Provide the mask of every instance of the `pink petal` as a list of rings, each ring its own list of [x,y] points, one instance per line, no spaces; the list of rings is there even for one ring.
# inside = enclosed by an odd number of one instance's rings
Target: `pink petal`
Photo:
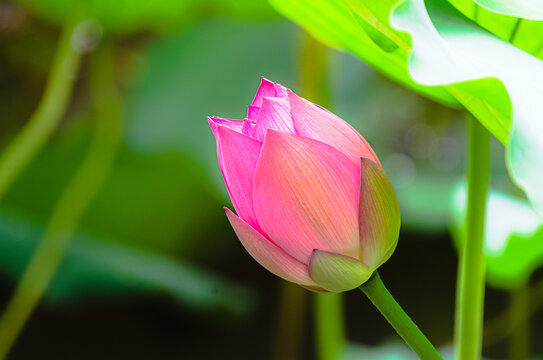
[[[262,142],[267,129],[271,129],[283,132],[294,134],[294,129],[290,112],[289,102],[285,99],[272,97],[265,97],[262,102],[256,123],[256,125],[253,138],[254,137]]]
[[[254,121],[256,121],[260,107],[255,105],[250,105],[248,106],[247,119]]]
[[[345,155],[324,143],[295,135],[268,130],[255,173],[253,197],[254,207],[259,224],[263,230],[277,245],[302,262],[309,263],[313,249],[317,248],[321,250],[338,253],[359,258],[360,251],[358,229],[359,166],[355,166]]]
[[[220,125],[231,129],[237,132],[242,132],[243,125],[243,121],[241,120],[226,119],[217,117],[208,117],[208,122],[213,133],[216,139],[217,137],[217,127]]]
[[[299,135],[321,141],[339,150],[358,166],[361,157],[365,157],[370,159],[379,164],[379,160],[369,145],[361,135],[347,123],[337,116],[326,110],[298,96],[291,91],[287,90],[295,130]]]
[[[232,202],[239,216],[252,226],[258,229],[258,224],[254,213],[252,196],[253,180],[256,166],[262,144],[256,140],[252,138],[237,132],[227,127],[219,125],[217,128],[218,134],[218,152],[219,164]]]
[[[242,130],[241,133],[250,137],[254,138],[254,134],[256,125],[254,122],[247,119],[246,118],[243,122]]]
[[[273,82],[263,77],[261,79],[261,83],[253,100],[252,104],[248,106],[247,118],[254,121],[257,118],[260,106],[262,105],[262,102],[265,97],[277,97],[287,99],[287,88],[279,84]]]
[[[261,106],[263,98],[266,97],[275,97],[275,92],[276,94],[274,83],[267,79],[263,77],[262,76],[261,81],[261,82],[258,89],[256,94],[251,104],[251,106],[257,106],[257,107]]]
[[[284,98],[284,99],[288,99],[288,89],[281,85],[277,83],[274,83],[275,97]]]
[[[273,243],[267,239],[257,231],[225,207],[226,214],[234,230],[244,247],[254,259],[270,272],[286,280],[306,286],[318,286],[309,277],[307,265],[300,262]]]

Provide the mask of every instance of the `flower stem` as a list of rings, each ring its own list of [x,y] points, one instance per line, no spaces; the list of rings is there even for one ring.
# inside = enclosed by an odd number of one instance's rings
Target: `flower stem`
[[[56,127],[65,111],[73,86],[74,80],[78,71],[81,58],[81,54],[72,47],[71,42],[72,34],[77,22],[68,22],[64,28],[61,37],[53,62],[50,75],[42,98],[37,108],[23,129],[1,154],[0,159],[0,196],[1,198],[18,175],[47,141]]]
[[[418,356],[422,360],[442,359],[441,356],[430,342],[411,319],[404,311],[386,288],[376,270],[367,282],[363,284],[360,288],[382,314],[396,331]]]
[[[477,120],[469,115],[468,122],[467,197],[467,206],[465,232],[461,244],[459,263],[459,271],[457,287],[457,305],[455,336],[457,358],[464,360],[475,360],[480,358],[482,347],[482,331],[484,300],[485,276],[484,239],[485,212],[490,172],[490,134]]]
[[[109,48],[102,48],[92,58],[91,66],[92,86],[91,90],[96,108],[96,120],[93,137],[86,156],[81,165],[62,194],[46,229],[43,237],[24,272],[15,292],[0,319],[0,360],[5,358],[20,332],[52,279],[79,221],[85,210],[100,188],[111,168],[120,139],[120,101],[115,89],[110,85],[113,73]]]
[[[318,359],[323,360],[336,360],[340,358],[345,342],[343,314],[343,299],[342,294],[314,294],[315,301],[314,306],[316,327],[315,325],[317,347]]]

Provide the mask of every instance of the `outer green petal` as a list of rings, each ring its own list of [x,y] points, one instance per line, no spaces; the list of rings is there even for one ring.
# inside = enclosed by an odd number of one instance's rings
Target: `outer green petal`
[[[400,213],[398,201],[392,186],[381,167],[372,161],[366,158],[361,158],[361,176],[359,210],[359,230],[361,245],[361,257],[363,261],[370,269],[375,270],[381,265],[390,257],[396,246],[398,240],[400,225]]]
[[[318,250],[314,250],[309,265],[309,272],[311,277],[314,281],[325,289],[331,292],[341,292],[351,290],[363,284],[371,276],[372,272],[367,266],[358,260],[347,256]]]

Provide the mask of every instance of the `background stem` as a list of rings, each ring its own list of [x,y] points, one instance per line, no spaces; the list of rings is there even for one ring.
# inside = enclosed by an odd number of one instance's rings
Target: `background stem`
[[[513,328],[514,330],[510,338],[509,359],[514,360],[525,360],[529,358],[530,352],[530,320],[529,316],[530,310],[530,291],[529,286],[525,283],[523,283],[516,288],[510,291],[510,304],[512,311],[510,312],[509,323],[509,327]]]
[[[34,253],[12,297],[0,319],[0,359],[4,359],[52,279],[66,249],[72,234],[85,210],[100,188],[111,168],[120,138],[120,98],[111,83],[113,78],[112,60],[111,48],[103,47],[92,58],[91,66],[93,99],[96,107],[95,126],[94,135],[85,159],[62,194],[54,211],[40,243]]]
[[[526,322],[522,324],[518,321],[513,321],[521,311],[515,308],[519,302],[513,300],[513,294],[509,295],[511,299],[505,311],[493,318],[485,322],[483,342],[483,347],[493,346],[506,338],[512,336],[517,332],[517,327],[522,326],[530,326],[530,319],[543,305],[543,279],[540,279],[533,285],[523,282],[523,288],[519,291],[526,291],[525,299],[525,303],[528,307],[523,310],[523,314],[526,318]],[[520,289],[511,289],[510,292],[515,292]]]
[[[484,300],[485,276],[484,241],[485,210],[490,172],[490,133],[475,119],[469,114],[467,121],[468,148],[467,163],[467,206],[465,232],[461,243],[459,261],[459,271],[457,287],[457,302],[455,331],[456,355],[458,359],[467,360],[475,360],[480,358],[482,349],[482,331]]]
[[[330,360],[339,359],[346,341],[345,340],[343,301],[343,294],[315,294],[314,302],[315,336],[318,358],[322,360]],[[300,62],[301,86],[303,96],[309,100],[327,108],[330,108],[330,99],[328,90],[327,65],[328,50],[326,46],[319,42],[308,33],[302,32]]]
[[[345,344],[343,313],[343,298],[341,294],[314,294],[315,328],[316,340],[318,359],[323,360],[335,360],[340,358]]]
[[[296,359],[300,358],[300,351],[303,334],[303,330],[306,319],[306,308],[308,295],[308,291],[296,284],[281,280],[281,286],[278,304],[278,312],[275,337],[274,352],[273,359],[280,360]]]
[[[418,356],[421,360],[442,359],[441,355],[437,351],[417,326],[394,299],[383,283],[377,271],[376,271],[369,280],[360,287],[361,289],[397,332]]]
[[[74,81],[79,68],[81,57],[80,53],[73,48],[71,44],[72,33],[78,22],[69,22],[63,29],[53,62],[49,78],[42,98],[36,110],[20,133],[7,147],[0,156],[0,199],[18,175],[39,151],[50,137],[65,112],[72,90]]]

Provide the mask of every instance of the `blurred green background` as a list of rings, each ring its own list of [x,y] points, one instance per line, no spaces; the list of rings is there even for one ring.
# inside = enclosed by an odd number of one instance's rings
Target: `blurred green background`
[[[308,35],[280,15],[264,0],[205,0],[115,1],[22,0],[0,2],[0,141],[3,150],[23,128],[41,100],[64,22],[83,16],[97,19],[103,44],[110,44],[113,73],[111,80],[119,90],[122,126],[119,149],[105,181],[84,211],[52,282],[11,352],[9,359],[214,359],[279,359],[281,343],[277,328],[281,314],[279,305],[283,284],[246,254],[227,222],[221,206],[230,205],[216,160],[215,143],[206,121],[208,115],[242,119],[263,75],[302,94],[302,46]],[[331,110],[353,125],[372,144],[397,192],[402,213],[402,231],[396,254],[382,267],[381,276],[401,304],[435,344],[444,348],[451,346],[457,257],[452,237],[462,225],[462,180],[464,176],[465,124],[462,113],[424,98],[388,80],[351,55],[328,48],[325,70]],[[52,136],[0,199],[0,306],[5,307],[35,248],[46,231],[60,199],[85,158],[99,114],[91,86],[97,74],[90,55],[83,55],[66,110]],[[543,257],[543,249],[531,247],[543,237],[537,218],[522,228],[507,227],[492,237],[495,261],[489,258],[489,287],[487,291],[485,357],[507,358],[510,337],[516,325],[510,319],[512,295],[520,285],[531,293],[533,354],[543,356],[543,333],[541,272],[537,270]],[[410,357],[382,317],[358,291],[345,294],[347,336],[350,342],[345,358],[373,359]],[[503,161],[503,146],[493,139],[492,188],[530,213],[519,191],[510,183]],[[302,325],[299,348],[289,355],[293,358],[314,359],[310,293],[304,293],[300,308]],[[508,204],[498,203],[494,223],[508,222]]]

